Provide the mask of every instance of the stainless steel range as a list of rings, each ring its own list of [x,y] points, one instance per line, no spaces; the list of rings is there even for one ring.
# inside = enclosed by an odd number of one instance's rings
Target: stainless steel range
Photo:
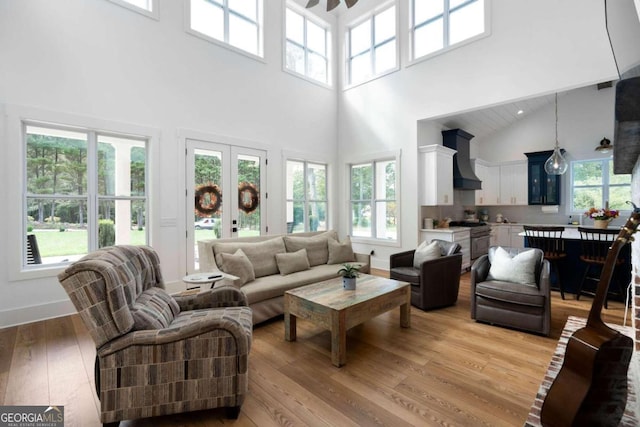
[[[491,227],[487,224],[483,222],[459,221],[461,222],[451,222],[450,226],[470,227],[470,256],[471,262],[483,255],[488,253],[488,249],[490,245],[490,237]]]

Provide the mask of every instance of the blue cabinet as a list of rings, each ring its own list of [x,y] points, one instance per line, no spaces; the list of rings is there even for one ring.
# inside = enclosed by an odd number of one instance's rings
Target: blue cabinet
[[[528,205],[559,205],[561,200],[561,175],[551,175],[547,174],[544,168],[544,164],[554,151],[553,150],[527,153],[525,153],[528,159]]]

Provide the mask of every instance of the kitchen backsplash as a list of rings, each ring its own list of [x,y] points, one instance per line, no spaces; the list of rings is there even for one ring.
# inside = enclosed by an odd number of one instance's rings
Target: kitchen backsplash
[[[454,220],[463,220],[465,217],[464,209],[471,209],[475,210],[479,218],[481,211],[486,210],[489,216],[489,222],[495,222],[497,214],[501,213],[503,217],[510,222],[530,224],[554,224],[563,225],[569,223],[569,215],[565,214],[565,205],[560,205],[558,209],[558,213],[543,213],[540,206],[486,206],[476,207],[474,203],[474,191],[468,191],[454,190],[454,205],[448,206],[422,206],[420,222],[424,218],[443,219],[448,217]],[[585,226],[593,226],[593,221],[581,215],[573,215],[572,220],[577,221]],[[612,227],[623,226],[627,218],[623,215],[610,223]]]

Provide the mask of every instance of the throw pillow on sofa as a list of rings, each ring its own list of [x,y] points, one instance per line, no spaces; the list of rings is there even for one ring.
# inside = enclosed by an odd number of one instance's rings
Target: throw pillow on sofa
[[[262,241],[250,242],[228,242],[214,243],[213,248],[216,259],[216,264],[221,268],[222,261],[221,256],[222,253],[235,254],[238,249],[241,249],[252,264],[255,278],[271,275],[278,274],[279,272],[274,254],[287,252],[282,237],[275,237],[275,238]]]
[[[328,244],[328,239],[331,238],[337,239],[337,234],[333,230],[309,237],[295,236],[285,236],[284,241],[287,252],[295,252],[301,249],[306,249],[310,267],[327,263],[329,255]]]
[[[355,255],[351,245],[351,241],[348,235],[343,241],[344,242],[339,242],[335,239],[330,238],[328,241],[328,246],[329,254],[327,264],[339,264],[347,262],[352,262],[356,261]]]
[[[281,275],[285,275],[301,271],[308,270],[310,266],[307,255],[306,249],[303,248],[298,251],[294,252],[286,253],[282,253],[276,254],[276,260]]]
[[[221,268],[223,272],[239,277],[239,285],[241,286],[256,279],[253,265],[242,249],[238,249],[234,254],[222,253],[221,258],[222,263]]]
[[[420,244],[414,253],[414,261],[413,259],[414,268],[420,268],[422,263],[435,259],[440,258],[441,252],[438,242],[434,240],[430,244],[425,241]]]
[[[491,264],[487,279],[501,281],[517,283],[527,285],[537,286],[535,282],[535,272],[536,266],[539,256],[536,251],[530,250],[524,251],[512,257],[504,248],[498,247],[490,260]]]
[[[167,293],[163,288],[153,287],[142,292],[130,308],[134,321],[134,330],[139,330],[160,329],[168,327],[180,310],[179,306],[173,297]]]

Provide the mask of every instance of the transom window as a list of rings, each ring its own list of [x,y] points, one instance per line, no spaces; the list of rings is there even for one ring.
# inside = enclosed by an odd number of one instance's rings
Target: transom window
[[[306,16],[286,7],[286,30],[285,63],[286,69],[320,82],[329,84],[329,42],[330,38],[327,24],[312,21]]]
[[[370,238],[397,241],[397,220],[398,216],[396,198],[397,177],[396,170],[397,163],[395,159],[384,159],[371,162],[350,165],[350,215],[351,235],[355,237]]]
[[[196,35],[203,35],[210,39],[226,44],[259,57],[263,57],[262,46],[262,0],[190,0],[190,29],[196,32]]]
[[[287,160],[286,167],[286,210],[287,232],[290,233],[327,230],[327,209],[328,205],[327,198],[327,165],[295,160]]]
[[[396,9],[393,5],[375,14],[368,19],[348,29],[347,34],[347,42],[348,56],[347,61],[348,81],[350,85],[359,84],[397,68],[397,48]]]
[[[444,49],[485,32],[485,7],[484,0],[412,0],[411,26],[412,42],[412,58],[416,59]]]
[[[109,0],[112,2],[126,8],[150,17],[157,19],[159,17],[157,4],[158,0]]]
[[[58,264],[75,261],[85,254],[98,248],[118,244],[148,244],[146,180],[147,172],[147,139],[84,129],[27,122],[23,124],[25,147],[24,175],[25,179],[23,228],[24,234],[23,267],[37,268],[37,264]]]
[[[591,207],[604,208],[608,202],[610,208],[616,210],[630,210],[630,206],[626,202],[631,200],[631,174],[614,175],[613,170],[613,159],[597,159],[595,160],[575,161],[571,163],[571,181],[572,199],[571,212],[582,214]]]

